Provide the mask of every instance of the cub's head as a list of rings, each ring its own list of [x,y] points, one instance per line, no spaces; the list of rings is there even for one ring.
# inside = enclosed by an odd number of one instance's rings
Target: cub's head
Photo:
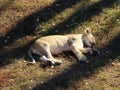
[[[95,38],[92,34],[91,32],[91,28],[86,28],[85,30],[85,34],[83,34],[83,42],[86,47],[93,47],[95,44]]]

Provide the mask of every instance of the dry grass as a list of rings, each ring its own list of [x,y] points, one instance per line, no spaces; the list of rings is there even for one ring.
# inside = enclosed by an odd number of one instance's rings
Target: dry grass
[[[0,89],[7,90],[27,90],[31,89],[46,90],[119,90],[120,86],[120,70],[119,66],[120,60],[120,55],[119,51],[120,47],[120,17],[120,8],[119,4],[120,4],[119,0],[71,0],[71,2],[68,0],[60,1],[62,0],[5,0],[1,0],[0,3],[0,43],[1,43],[0,48],[1,49],[0,56],[0,64],[1,68],[0,77]],[[55,34],[63,34],[78,33],[82,33],[86,27],[91,27],[93,30],[93,32],[97,38],[97,43],[96,47],[101,51],[101,55],[92,57],[88,55],[89,61],[88,63],[79,63],[74,55],[70,52],[66,52],[54,57],[62,59],[63,64],[55,67],[45,66],[44,63],[38,61],[35,65],[31,66],[27,65],[28,58],[26,54],[30,44],[32,42],[39,36]],[[37,60],[37,55],[36,58]]]
[[[53,0],[47,0],[49,1],[43,0],[24,0],[26,1],[22,0],[16,0],[18,1],[14,0],[9,0],[11,1],[7,0],[1,0],[0,3],[1,1],[0,14],[0,22],[1,20],[0,27],[1,25],[0,29],[0,31],[1,29],[0,34],[4,34],[5,33],[12,28],[13,28],[13,26],[15,27],[18,22],[21,21],[27,16],[31,14],[36,12],[36,11],[40,10],[53,3],[55,1]]]

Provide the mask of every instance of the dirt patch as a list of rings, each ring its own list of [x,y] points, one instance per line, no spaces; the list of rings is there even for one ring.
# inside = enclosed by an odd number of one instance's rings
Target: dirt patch
[[[11,84],[10,79],[11,76],[9,72],[4,72],[0,73],[0,90],[2,87],[6,87],[10,85]]]

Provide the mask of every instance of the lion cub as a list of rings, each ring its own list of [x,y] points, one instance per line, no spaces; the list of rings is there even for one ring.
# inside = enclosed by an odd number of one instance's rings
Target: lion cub
[[[40,56],[40,60],[47,63],[47,62],[51,62],[53,64],[59,63],[60,64],[63,62],[60,60],[55,59],[52,55],[52,54],[56,54],[60,53],[64,51],[72,51],[77,57],[79,61],[83,61],[87,60],[86,56],[82,54],[85,53],[90,53],[91,55],[93,54],[93,50],[95,50],[99,53],[96,49],[93,49],[93,47],[95,44],[95,38],[92,34],[91,32],[91,28],[87,28],[86,30],[85,28],[85,33],[83,34],[79,34],[63,35],[53,35],[49,36],[41,37],[35,41],[35,42],[31,47],[28,52],[29,57],[32,59],[32,62],[28,62],[31,63],[36,63],[34,57],[33,59],[32,53],[33,53]]]

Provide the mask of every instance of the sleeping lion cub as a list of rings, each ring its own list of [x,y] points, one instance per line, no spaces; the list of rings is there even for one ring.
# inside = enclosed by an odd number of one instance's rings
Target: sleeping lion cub
[[[91,32],[91,28],[88,28],[86,29],[84,34],[79,34],[63,35],[53,35],[49,36],[41,37],[35,41],[35,42],[31,47],[28,52],[29,57],[32,59],[32,62],[28,62],[31,63],[36,63],[34,57],[33,59],[32,53],[33,53],[40,56],[40,60],[46,63],[49,62],[53,64],[57,64],[56,63],[60,64],[63,62],[60,60],[58,60],[53,57],[52,54],[56,54],[60,53],[64,51],[71,51],[75,54],[79,61],[83,61],[87,60],[86,56],[82,54],[85,53],[90,53],[92,55],[94,50],[98,52],[98,53],[100,52],[95,49],[93,49],[93,47],[95,44],[95,38],[92,34]]]

